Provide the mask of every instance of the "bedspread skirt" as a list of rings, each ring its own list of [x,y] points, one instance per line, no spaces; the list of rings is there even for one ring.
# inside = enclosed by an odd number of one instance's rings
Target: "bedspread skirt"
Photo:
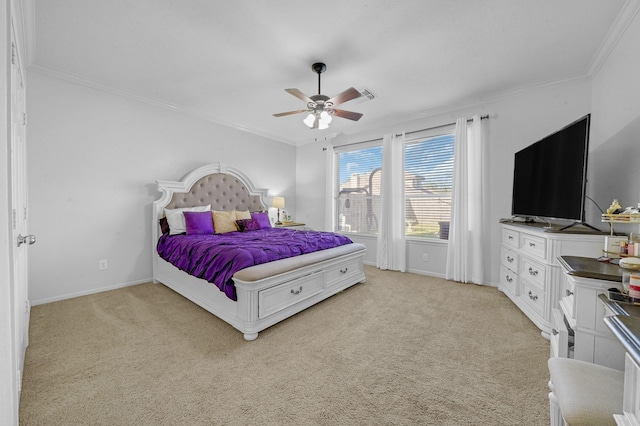
[[[207,235],[162,235],[158,241],[157,250],[160,257],[189,274],[206,280],[214,284],[232,300],[238,300],[232,277],[239,270],[256,265],[353,243],[348,237],[337,233],[314,231],[303,231],[279,228],[269,228],[254,231]]]

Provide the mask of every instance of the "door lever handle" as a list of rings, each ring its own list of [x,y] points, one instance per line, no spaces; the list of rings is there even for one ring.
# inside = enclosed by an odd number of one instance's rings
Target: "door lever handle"
[[[37,238],[33,235],[31,235],[23,236],[19,234],[17,238],[18,247],[21,245],[25,243],[29,245],[31,245],[35,243]]]

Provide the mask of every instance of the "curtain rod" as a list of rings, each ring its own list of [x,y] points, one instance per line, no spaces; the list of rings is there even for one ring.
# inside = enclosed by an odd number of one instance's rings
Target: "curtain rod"
[[[443,127],[451,126],[456,124],[456,122],[444,124],[422,129],[404,133],[407,135],[418,133],[423,131],[437,129]],[[356,142],[348,144],[339,145],[338,147],[352,146],[353,145],[362,144],[377,141],[383,138],[376,138],[369,140]],[[490,117],[488,114],[480,117],[481,120],[489,119]],[[474,119],[467,119],[467,122],[472,122]],[[325,147],[323,147],[323,151],[327,151]],[[395,134],[398,136],[401,134]]]
[[[424,129],[417,130],[409,132],[406,132],[405,135],[408,135],[418,133],[423,131],[436,129],[438,128],[451,126],[456,124],[456,122],[445,124],[444,124]],[[488,114],[480,117],[481,120],[488,119],[489,119],[489,115]],[[471,122],[474,120],[472,119],[467,119],[467,123]],[[398,137],[402,134],[397,134]]]

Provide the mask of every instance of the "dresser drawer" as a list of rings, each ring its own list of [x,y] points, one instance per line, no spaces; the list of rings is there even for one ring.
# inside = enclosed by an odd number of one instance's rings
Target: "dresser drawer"
[[[342,263],[331,268],[326,271],[326,286],[329,287],[339,284],[348,279],[355,274],[359,273],[359,266],[360,260],[356,259],[350,261]]]
[[[503,228],[502,231],[502,242],[506,245],[515,248],[519,248],[519,233],[510,229]]]
[[[501,266],[500,271],[500,283],[501,287],[516,296],[519,294],[519,276],[508,268],[504,266]]]
[[[522,261],[522,265],[521,278],[524,280],[528,280],[535,283],[544,291],[545,287],[546,267],[532,260],[527,257],[523,257]]]
[[[538,287],[534,284],[532,284],[524,280],[521,281],[522,292],[520,296],[528,305],[532,307],[537,314],[541,316],[543,315],[544,307],[544,294],[543,290]]]
[[[563,313],[558,309],[554,308],[552,311],[553,324],[550,339],[550,357],[562,357],[566,358],[569,357],[569,332],[565,322]]]
[[[320,293],[324,290],[324,274],[320,271],[283,284],[260,291],[258,295],[258,317],[262,319],[266,317]]]
[[[544,238],[528,234],[522,233],[521,236],[520,246],[521,246],[523,252],[542,260],[546,259],[547,248],[546,246],[548,241]]]
[[[567,274],[562,272],[560,284],[561,293],[559,294],[560,298],[565,297],[573,296],[575,289],[575,284],[573,280],[569,279]]]
[[[517,273],[519,266],[519,254],[507,248],[503,247],[501,251],[501,264],[504,266]]]

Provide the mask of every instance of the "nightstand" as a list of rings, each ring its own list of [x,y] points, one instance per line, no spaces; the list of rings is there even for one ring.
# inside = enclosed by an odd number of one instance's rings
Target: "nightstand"
[[[275,224],[274,227],[277,228],[287,228],[304,227],[305,225],[304,223],[290,222],[283,222],[280,224]]]

